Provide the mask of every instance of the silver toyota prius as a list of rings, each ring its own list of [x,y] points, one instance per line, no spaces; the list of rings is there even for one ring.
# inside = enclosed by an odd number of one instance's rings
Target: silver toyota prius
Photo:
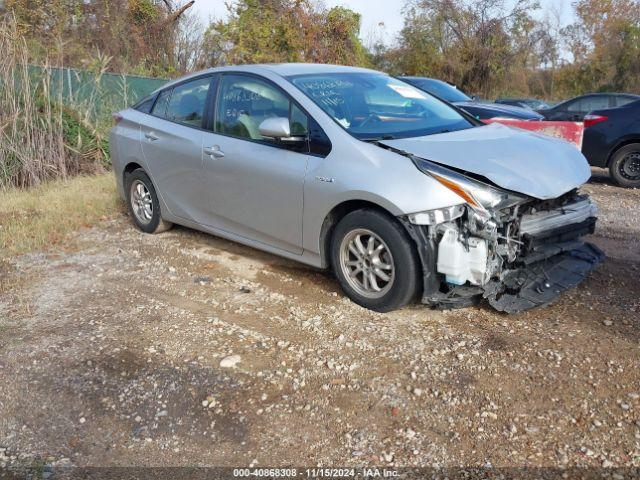
[[[110,149],[119,192],[128,204],[133,221],[143,232],[158,233],[175,223],[208,232],[320,268],[331,268],[346,294],[357,304],[378,311],[391,311],[419,298],[426,305],[441,308],[455,308],[485,301],[498,310],[513,313],[549,303],[563,291],[577,285],[604,257],[600,250],[582,239],[594,231],[597,211],[589,197],[577,190],[591,175],[585,157],[569,142],[496,124],[484,125],[459,109],[386,74],[362,68],[308,64],[277,64],[216,68],[178,79],[131,107],[114,115],[116,125],[110,134]]]

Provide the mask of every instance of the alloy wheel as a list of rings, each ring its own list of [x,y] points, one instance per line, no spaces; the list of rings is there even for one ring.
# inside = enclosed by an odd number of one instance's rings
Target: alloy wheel
[[[355,229],[344,236],[340,248],[340,268],[349,285],[361,295],[370,298],[379,298],[385,295],[392,287],[395,279],[395,267],[393,257],[386,243],[375,233],[367,229]]]
[[[145,225],[149,224],[153,217],[153,201],[150,192],[144,183],[137,179],[132,182],[130,192],[131,204],[134,215],[139,222]]]

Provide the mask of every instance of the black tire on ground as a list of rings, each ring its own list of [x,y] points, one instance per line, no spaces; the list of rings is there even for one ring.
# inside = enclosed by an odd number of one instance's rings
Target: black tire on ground
[[[152,234],[160,233],[170,229],[174,225],[171,223],[162,219],[160,210],[160,206],[154,186],[147,174],[141,169],[137,169],[125,176],[125,190],[129,212],[136,226],[144,232]],[[140,214],[136,214],[132,192],[133,188],[141,184],[145,187],[151,199],[152,214],[150,218],[146,221],[140,218]]]
[[[635,188],[640,188],[640,143],[633,143],[620,148],[612,157],[609,168],[611,176],[616,183],[622,187]]]
[[[421,264],[413,242],[404,228],[395,218],[381,211],[367,208],[351,212],[341,219],[334,230],[331,242],[331,262],[334,273],[347,296],[356,303],[366,308],[380,312],[388,312],[402,307],[415,299],[421,288]],[[379,280],[386,287],[381,290],[387,290],[384,294],[376,298],[363,294],[354,286],[352,282],[364,282],[364,272],[360,271],[356,276],[350,275],[351,280],[347,279],[349,267],[343,267],[342,263],[355,263],[365,265],[348,247],[350,238],[355,238],[360,231],[362,244],[372,236],[361,232],[371,232],[378,237],[378,243],[372,244],[379,247],[384,256],[367,260],[365,267],[368,271],[377,270],[374,265],[393,265],[392,281],[385,282],[376,277],[376,286],[380,289]],[[375,295],[379,295],[383,292],[371,292]],[[359,269],[359,265],[350,268]],[[385,245],[381,247],[380,239]],[[370,288],[373,283],[369,280]],[[385,253],[388,248],[389,254]]]

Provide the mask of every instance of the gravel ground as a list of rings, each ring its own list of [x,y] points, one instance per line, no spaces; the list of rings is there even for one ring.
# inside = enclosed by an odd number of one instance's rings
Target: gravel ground
[[[156,237],[139,233],[124,216],[77,233],[72,248],[18,257],[0,266],[0,467],[34,462],[46,466],[347,466],[640,467],[640,191],[616,188],[598,172],[584,190],[593,195],[602,213],[597,234],[591,239],[608,253],[607,261],[582,284],[549,307],[509,317],[484,307],[441,312],[416,305],[388,314],[376,314],[347,301],[330,275],[239,245],[180,227]]]

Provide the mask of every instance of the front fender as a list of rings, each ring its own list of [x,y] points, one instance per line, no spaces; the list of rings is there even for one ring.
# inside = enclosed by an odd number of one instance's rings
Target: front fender
[[[323,160],[313,159],[305,181],[303,227],[303,244],[305,251],[316,254],[321,252],[322,227],[326,219],[339,205],[352,201],[368,202],[382,209],[397,217],[413,213],[456,205],[465,202],[460,197],[430,176],[419,171],[410,159],[398,154],[376,146],[362,143],[363,149],[368,150],[359,159],[346,155],[335,155],[338,151]],[[338,160],[352,157],[350,161]]]

